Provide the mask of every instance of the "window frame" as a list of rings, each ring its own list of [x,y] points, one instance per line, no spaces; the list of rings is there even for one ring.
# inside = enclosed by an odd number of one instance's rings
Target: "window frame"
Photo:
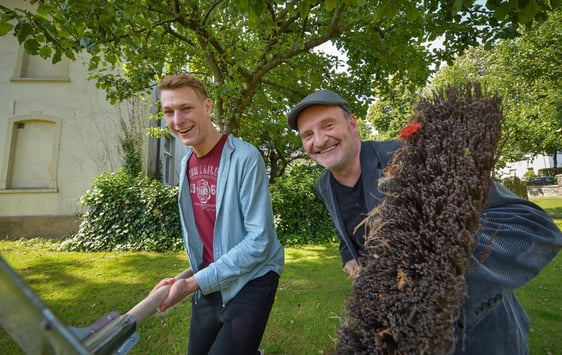
[[[4,152],[3,163],[0,172],[0,193],[38,192],[58,192],[58,166],[60,150],[61,130],[62,132],[61,119],[51,116],[42,114],[41,112],[33,112],[29,114],[8,118],[7,126],[6,139],[4,145]],[[25,124],[33,121],[42,121],[55,124],[54,131],[50,165],[50,174],[48,183],[46,187],[28,188],[11,188],[12,182],[14,161],[15,157],[15,147],[18,124]]]

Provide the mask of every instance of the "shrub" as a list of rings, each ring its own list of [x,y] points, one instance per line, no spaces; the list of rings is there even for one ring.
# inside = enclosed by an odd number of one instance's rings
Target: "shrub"
[[[283,245],[290,246],[307,244],[332,242],[336,240],[335,231],[327,210],[314,190],[314,184],[324,169],[318,165],[300,164],[295,164],[287,174],[277,178],[270,188],[277,232],[279,239]]]
[[[534,170],[528,170],[524,173],[523,178],[527,181],[528,181],[533,178],[536,177]]]
[[[161,182],[147,177],[141,174],[134,176],[128,173],[124,168],[120,168],[114,173],[108,171],[93,179],[92,187],[80,199],[80,203],[88,208],[83,216],[79,231],[61,243],[61,249],[72,251],[102,251],[121,250],[152,251],[181,250],[183,245],[177,203],[178,187],[163,186]]]
[[[527,200],[529,199],[528,196],[527,186],[525,182],[521,181],[518,177],[508,177],[510,178],[503,179],[501,182],[504,186],[516,194],[520,197]]]

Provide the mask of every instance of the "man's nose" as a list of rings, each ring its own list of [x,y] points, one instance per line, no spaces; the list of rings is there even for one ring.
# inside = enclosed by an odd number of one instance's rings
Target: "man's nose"
[[[321,147],[327,142],[328,138],[326,135],[321,132],[316,132],[314,135],[314,144],[319,147]]]
[[[176,124],[180,123],[182,119],[181,111],[179,110],[174,110],[173,118],[173,122]]]
[[[178,124],[180,119],[178,111],[173,111],[173,114],[169,115],[171,114],[166,115],[166,121],[167,125],[173,128],[174,126]]]

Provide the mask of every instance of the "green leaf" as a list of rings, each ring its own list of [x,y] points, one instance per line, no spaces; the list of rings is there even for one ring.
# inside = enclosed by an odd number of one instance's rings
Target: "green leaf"
[[[463,7],[464,0],[454,0],[453,4],[451,8],[451,14],[454,15],[458,13]]]
[[[417,20],[420,16],[420,14],[419,10],[416,6],[414,2],[406,4],[405,13],[409,21],[413,21]]]
[[[338,6],[339,2],[338,0],[326,0],[325,4],[326,8],[326,10],[330,12],[334,10]]]
[[[40,2],[38,7],[37,10],[37,14],[42,17],[47,18],[49,18],[51,13],[53,13],[56,9],[55,7],[50,5],[43,2]]]
[[[34,33],[34,31],[32,25],[27,22],[22,21],[17,24],[15,28],[16,32],[16,36],[18,40],[20,43],[24,42],[27,38],[28,37]]]
[[[0,36],[4,36],[5,35],[13,29],[14,27],[11,23],[2,21],[1,23],[0,21]]]
[[[512,6],[508,3],[499,3],[501,4],[497,4],[496,10],[494,12],[494,18],[499,19],[505,18],[509,12]]]
[[[523,24],[529,23],[541,10],[539,5],[534,1],[530,1],[523,9],[520,9],[519,14],[519,22]]]
[[[487,0],[486,3],[486,7],[491,10],[493,11],[497,9],[499,2],[496,0]]]
[[[395,2],[389,1],[385,1],[377,7],[374,14],[374,18],[375,20],[379,20],[386,17],[387,18],[392,18],[395,14],[398,9],[397,4],[396,6]]]
[[[107,53],[105,56],[105,60],[109,63],[113,65],[115,65],[117,63],[118,59],[113,53]]]
[[[311,10],[309,5],[308,2],[298,2],[298,12],[301,18],[307,18],[310,14]]]
[[[89,71],[93,71],[97,69],[99,67],[100,59],[99,55],[93,55],[90,60],[88,69]]]
[[[24,42],[24,47],[27,53],[31,54],[32,55],[37,55],[39,52],[40,45],[39,44],[35,39],[29,39]]]
[[[62,57],[62,53],[59,51],[55,51],[55,52],[52,58],[52,63],[55,64],[61,61]]]
[[[49,58],[51,55],[52,51],[50,47],[43,46],[39,51],[39,55],[43,58]]]
[[[70,60],[74,60],[76,59],[75,54],[72,50],[66,50],[64,53],[66,57],[70,59]]]

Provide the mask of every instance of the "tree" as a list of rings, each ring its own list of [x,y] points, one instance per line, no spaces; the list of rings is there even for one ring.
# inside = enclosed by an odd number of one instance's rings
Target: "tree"
[[[560,94],[562,87],[562,47],[558,44],[562,34],[562,11],[557,10],[543,23],[534,23],[531,29],[523,31],[520,38],[500,41],[492,50],[487,50],[482,46],[472,48],[456,60],[454,65],[443,68],[432,81],[432,89],[448,85],[457,84],[468,81],[479,80],[490,91],[496,91],[503,97],[504,117],[501,155],[499,168],[505,163],[521,160],[526,156],[546,153],[553,155],[556,164],[556,154],[562,147],[562,101]]]
[[[396,83],[393,87],[391,92],[379,95],[375,103],[370,106],[367,115],[367,119],[375,128],[378,133],[378,139],[396,139],[400,131],[411,118],[414,111],[414,107],[420,98],[420,93],[402,85]]]
[[[215,103],[215,121],[225,133],[233,132],[259,146],[273,172],[282,172],[287,163],[298,153],[298,138],[286,129],[285,119],[288,108],[310,92],[319,88],[332,88],[341,93],[353,105],[356,115],[364,115],[374,86],[382,92],[389,89],[388,79],[413,87],[423,84],[431,73],[430,64],[453,58],[455,54],[476,43],[478,38],[487,41],[499,36],[516,36],[520,24],[528,23],[533,19],[544,20],[548,8],[560,6],[560,1],[523,0],[506,2],[491,0],[484,6],[470,0],[427,1],[391,0],[372,1],[354,0],[210,0],[119,0],[30,0],[33,9],[0,5],[0,35],[13,33],[29,53],[58,61],[64,56],[74,60],[82,52],[88,52],[88,67],[92,77],[114,102],[146,91],[165,73],[188,70],[205,80],[210,86]],[[347,56],[348,71],[337,70],[343,63],[335,56],[315,51],[315,47],[330,41]],[[438,38],[444,38],[444,47],[433,50],[426,44]]]
[[[556,174],[557,160],[557,153],[562,150],[562,98],[560,94],[562,90],[562,47],[559,42],[562,37],[562,10],[557,10],[543,23],[536,26],[530,31],[525,31],[519,41],[511,40],[508,45],[512,48],[511,53],[516,50],[518,54],[514,63],[509,57],[504,57],[505,62],[514,66],[514,75],[521,82],[525,83],[528,100],[522,104],[522,121],[530,122],[532,137],[529,141],[522,142],[530,153],[546,153],[552,155]]]

